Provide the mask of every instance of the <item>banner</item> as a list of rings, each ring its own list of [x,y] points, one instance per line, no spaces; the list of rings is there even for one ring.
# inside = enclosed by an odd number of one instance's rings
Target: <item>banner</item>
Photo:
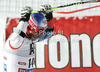
[[[54,32],[52,37],[51,37],[46,41],[37,43],[36,54],[36,66],[33,72],[100,72],[100,38],[100,16],[85,16],[81,18],[79,17],[68,17],[70,18],[62,17],[58,17],[60,18],[54,17],[54,24],[55,24],[54,28]],[[15,27],[18,24],[19,18],[9,18],[8,21],[6,32],[6,40],[11,33]],[[12,30],[10,30],[11,28]]]

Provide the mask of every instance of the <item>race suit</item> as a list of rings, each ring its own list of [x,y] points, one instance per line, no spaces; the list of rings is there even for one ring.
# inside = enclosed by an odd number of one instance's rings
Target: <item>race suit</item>
[[[47,26],[48,24],[46,31],[45,29],[45,33],[50,32],[49,34],[44,34],[40,36],[37,40],[33,41],[32,40],[25,37],[23,37],[23,33],[26,33],[27,25],[28,27],[28,22],[20,21],[15,31],[16,32],[13,32],[7,40],[5,44],[4,59],[4,72],[33,72],[34,63],[35,55],[35,48],[36,50],[35,46],[36,48],[35,43],[36,43],[43,40],[48,39],[50,36],[51,38],[51,36],[53,32],[53,28],[54,30],[52,23],[54,22],[51,20],[47,22]]]

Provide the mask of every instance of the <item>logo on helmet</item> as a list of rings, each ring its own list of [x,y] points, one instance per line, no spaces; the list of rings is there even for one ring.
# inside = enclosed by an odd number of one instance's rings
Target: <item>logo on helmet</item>
[[[44,23],[45,26],[47,24],[47,20],[43,20],[42,23]]]

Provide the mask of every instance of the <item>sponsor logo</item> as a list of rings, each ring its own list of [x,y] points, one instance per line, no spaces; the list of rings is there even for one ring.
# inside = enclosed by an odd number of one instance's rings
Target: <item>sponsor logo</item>
[[[4,72],[7,72],[7,66],[8,65],[4,64]]]
[[[33,72],[33,68],[31,69],[27,69],[27,72]]]
[[[47,24],[47,20],[43,20],[42,22],[45,26]]]
[[[4,58],[3,56],[4,60],[7,60],[7,57],[4,56]]]
[[[18,62],[19,65],[26,65],[26,63],[24,62]]]
[[[26,69],[20,68],[19,67],[18,72],[33,72],[33,68],[31,69]]]
[[[18,72],[27,72],[27,69],[20,68],[19,67]]]

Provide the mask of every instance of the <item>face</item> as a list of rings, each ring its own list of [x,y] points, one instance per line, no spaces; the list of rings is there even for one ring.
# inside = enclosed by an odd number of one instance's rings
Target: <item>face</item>
[[[29,34],[30,36],[30,39],[34,41],[35,40],[39,38],[39,36],[43,35],[45,30],[48,28],[44,27],[46,28],[42,27],[37,27],[39,28],[38,32],[34,31],[33,34],[34,35],[31,35],[28,33],[26,34]]]

